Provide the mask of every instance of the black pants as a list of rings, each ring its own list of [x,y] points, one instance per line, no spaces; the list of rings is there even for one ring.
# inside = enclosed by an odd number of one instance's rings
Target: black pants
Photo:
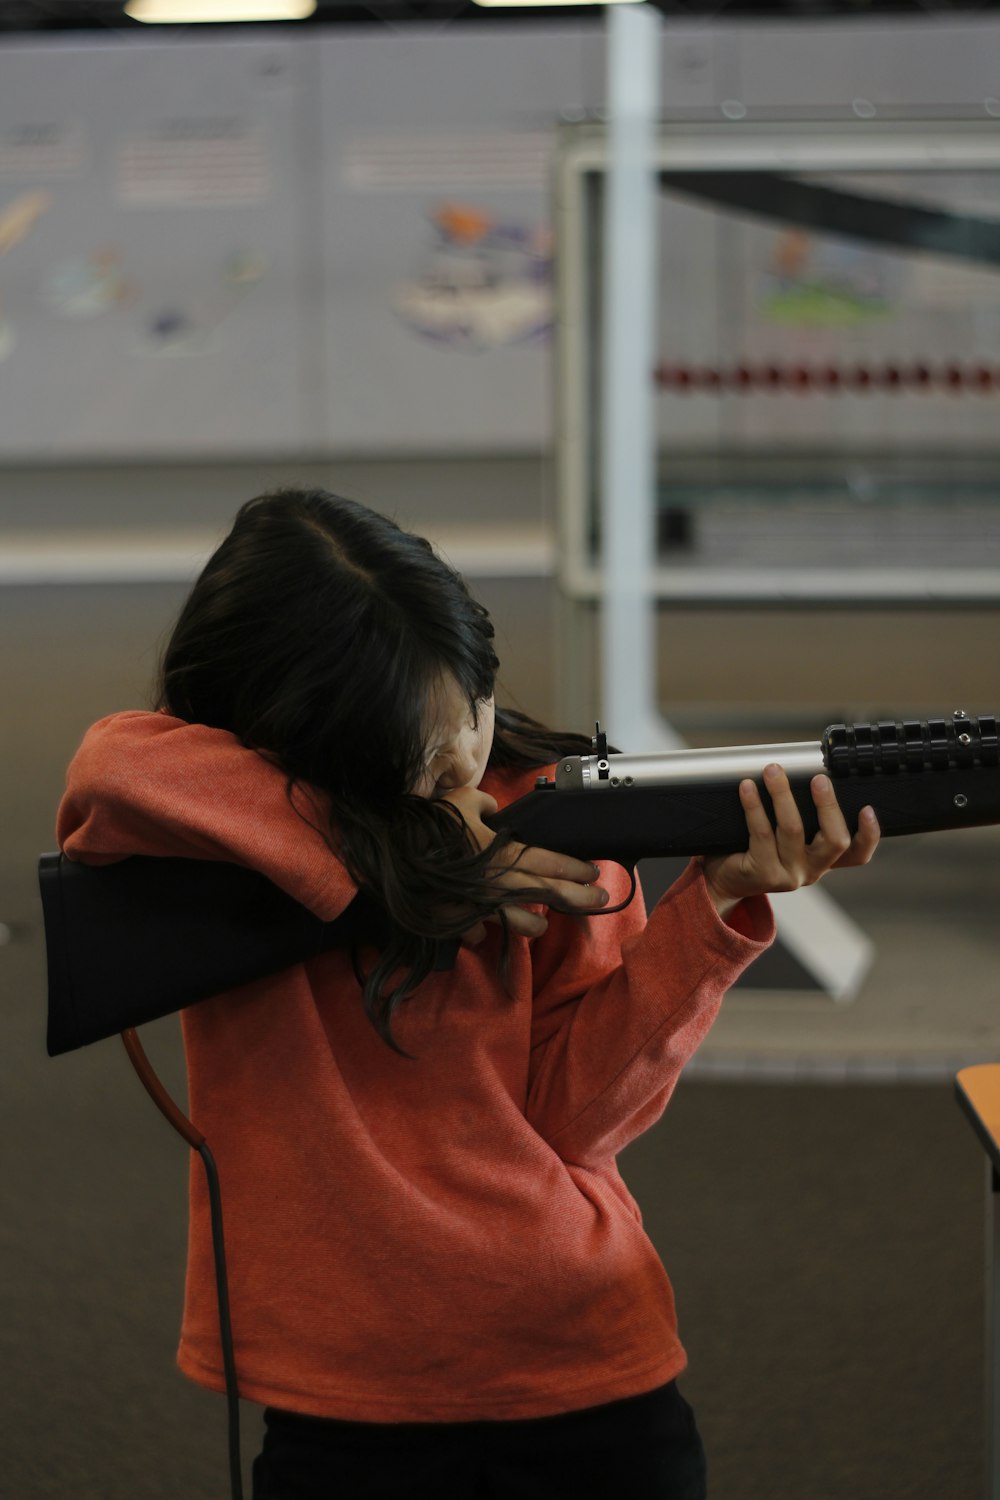
[[[369,1424],[310,1418],[266,1408],[264,1444],[253,1468],[253,1500],[509,1500],[705,1500],[705,1458],[692,1412],[673,1382],[650,1393],[575,1412],[532,1420],[435,1424]]]

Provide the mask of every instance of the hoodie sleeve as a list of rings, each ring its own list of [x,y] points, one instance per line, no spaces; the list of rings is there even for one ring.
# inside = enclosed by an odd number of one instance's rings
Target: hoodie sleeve
[[[551,914],[548,932],[533,944],[534,984],[533,1039],[527,1113],[536,1129],[566,1162],[588,1167],[609,1159],[652,1125],[664,1110],[683,1068],[711,1027],[727,989],[773,939],[774,924],[769,902],[762,896],[739,903],[726,922],[719,916],[709,896],[699,861],[693,861],[653,910],[645,924],[640,897],[619,915],[586,919]],[[615,898],[616,877],[607,870],[601,879]]]
[[[66,790],[57,814],[57,839],[67,857],[89,864],[106,864],[132,855],[175,856],[227,861],[256,869],[323,920],[333,920],[353,898],[357,888],[319,830],[323,825],[323,805],[317,794],[300,787],[289,798],[286,773],[226,731],[186,723],[163,713],[121,712],[101,720],[88,731],[68,769]]]

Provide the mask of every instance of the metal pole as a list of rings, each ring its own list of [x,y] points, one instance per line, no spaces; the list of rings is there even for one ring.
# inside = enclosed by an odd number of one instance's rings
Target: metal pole
[[[683,740],[658,711],[653,574],[656,558],[654,515],[657,451],[653,375],[657,350],[657,305],[656,290],[658,190],[654,150],[658,125],[659,17],[650,7],[625,4],[608,7],[608,153],[605,189],[601,409],[600,519],[602,546],[600,703],[603,723],[613,743],[624,749],[662,751],[683,748]],[[814,887],[774,898],[780,938],[824,989],[838,999],[852,999],[871,964],[874,946],[822,889]]]
[[[600,507],[603,564],[601,705],[605,726],[617,744],[636,748],[649,743],[650,727],[657,716],[654,639],[655,613],[650,579],[655,558],[654,516],[656,444],[653,374],[656,350],[657,192],[653,154],[658,113],[659,19],[656,11],[643,5],[615,5],[608,12],[608,168],[605,187],[601,423],[602,437]]]

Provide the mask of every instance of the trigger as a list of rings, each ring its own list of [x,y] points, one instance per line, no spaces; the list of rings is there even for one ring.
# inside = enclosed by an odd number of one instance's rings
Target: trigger
[[[622,910],[630,904],[636,894],[637,886],[637,877],[634,865],[628,872],[630,880],[630,888],[626,897],[616,905],[601,908],[586,914],[591,917],[611,915]],[[625,869],[624,865],[619,867]]]

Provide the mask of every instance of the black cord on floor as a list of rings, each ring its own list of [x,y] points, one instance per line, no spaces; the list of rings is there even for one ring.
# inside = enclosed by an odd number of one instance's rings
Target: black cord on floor
[[[210,1207],[220,1332],[225,1376],[227,1404],[231,1500],[243,1500],[240,1445],[239,1400],[230,1315],[227,1273],[223,1229],[221,1195],[216,1165],[206,1142],[202,1140],[195,1148],[201,1157],[205,1171]]]

